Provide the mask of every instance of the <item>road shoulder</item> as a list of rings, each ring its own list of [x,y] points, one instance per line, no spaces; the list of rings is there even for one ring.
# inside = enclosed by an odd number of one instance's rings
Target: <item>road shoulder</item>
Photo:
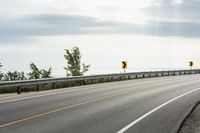
[[[200,102],[198,102],[194,107],[191,112],[185,119],[182,124],[182,125],[179,130],[178,133],[200,133]]]

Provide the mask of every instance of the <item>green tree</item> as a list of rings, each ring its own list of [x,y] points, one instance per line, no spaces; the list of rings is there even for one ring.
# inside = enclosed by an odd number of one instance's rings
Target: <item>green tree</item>
[[[20,72],[19,74],[18,72],[19,78],[19,80],[26,80],[28,78],[26,77],[24,72]]]
[[[0,71],[0,80],[1,82],[4,76],[4,74]],[[0,69],[3,67],[3,66],[0,62]]]
[[[30,66],[31,71],[32,72],[28,73],[29,79],[40,79],[40,73],[41,73],[37,66],[33,63],[31,63]]]
[[[64,68],[66,71],[67,76],[81,76],[86,72],[89,70],[90,65],[86,65],[83,63],[81,67],[81,60],[82,56],[80,51],[78,47],[73,47],[71,50],[65,49],[65,53],[64,56],[67,62],[67,67],[64,67]],[[82,70],[81,68],[82,66]]]
[[[21,80],[26,80],[25,73],[23,72],[18,72],[16,71],[12,72],[11,71],[7,72],[4,76],[4,80],[7,81]]]
[[[42,69],[41,71],[34,63],[31,63],[30,66],[31,71],[32,72],[28,73],[29,79],[33,79],[48,78],[52,78],[52,68],[51,67],[47,70]]]
[[[52,76],[52,68],[51,67],[47,70],[43,70],[45,69],[41,70],[41,78],[52,78],[51,74]]]

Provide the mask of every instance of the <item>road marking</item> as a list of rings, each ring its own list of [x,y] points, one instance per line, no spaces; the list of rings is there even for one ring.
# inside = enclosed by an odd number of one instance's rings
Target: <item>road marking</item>
[[[8,103],[11,102],[24,100],[36,98],[41,97],[47,96],[56,95],[64,93],[73,92],[84,90],[88,90],[92,88],[84,88],[86,89],[82,89],[68,90],[64,91],[56,92],[45,94],[33,96],[20,98],[16,99],[8,100],[4,101],[0,101],[0,104],[4,103]]]
[[[12,102],[24,100],[36,98],[41,97],[47,96],[56,95],[64,93],[75,92],[77,91],[88,90],[92,89],[96,87],[105,87],[101,85],[97,85],[99,86],[89,86],[89,88],[84,88],[83,90],[83,88],[71,90],[62,91],[49,93],[47,94],[38,95],[34,96],[26,97],[15,99],[3,101],[0,101],[0,104]],[[136,85],[142,85],[140,84],[142,83],[138,84]],[[110,87],[112,86],[107,86]],[[121,83],[120,85],[122,85]]]
[[[130,128],[142,120],[156,111],[167,105],[180,98],[192,93],[200,90],[200,88],[195,89],[193,90],[180,95],[166,102],[152,110],[140,117],[134,121],[132,122],[128,125],[117,132],[118,133],[124,133],[125,132]]]
[[[49,111],[35,115],[28,117],[17,120],[12,121],[4,124],[1,124],[0,127],[1,128],[12,125],[24,122],[25,121],[31,120],[39,117],[45,116],[49,114],[55,113],[61,111],[74,108],[91,103],[108,99],[115,97],[121,96],[124,95],[129,94],[133,91],[129,91],[125,93],[120,93],[108,96],[107,96],[100,98],[95,99],[83,102],[77,104],[71,105],[61,108]],[[144,118],[160,108],[179,98],[184,96],[195,91],[200,90],[200,88],[193,90],[189,92],[183,94],[165,103],[161,105],[155,109],[151,111],[143,116],[134,121],[135,124]],[[123,132],[119,132],[121,131],[121,129],[118,133],[121,133]],[[126,130],[129,128],[125,127],[127,128]],[[131,127],[130,124],[129,126]]]
[[[68,90],[62,91],[62,90],[58,92],[54,92],[46,94],[44,94],[33,96],[20,98],[9,100],[4,101],[0,101],[0,104],[12,102],[24,100],[36,98],[41,97],[55,95],[66,93],[79,91],[88,90],[92,89],[96,87],[104,87],[104,85],[94,85],[96,86],[92,85],[90,86],[86,86],[89,88],[85,88],[81,87],[80,89]],[[16,96],[15,94],[14,96],[12,96],[8,97],[8,98]],[[4,99],[2,98],[4,97],[0,98],[0,99]],[[86,87],[85,85],[84,87]],[[109,85],[108,87],[110,87]]]
[[[96,87],[96,86],[99,87],[106,87],[104,86],[103,85],[103,84],[99,85],[95,85],[87,86],[90,88],[84,88],[83,90],[83,88],[71,90],[62,91],[49,93],[47,94],[45,94],[34,96],[20,98],[9,100],[4,101],[0,101],[0,104],[12,102],[25,100],[30,99],[41,97],[48,96],[56,95],[66,93],[79,91],[92,89]],[[145,83],[141,82],[134,84],[137,85],[141,85],[153,83],[156,83],[160,81],[164,81],[167,79],[160,79],[162,80],[157,80],[153,81],[147,80],[147,82]],[[174,79],[169,79],[166,81],[171,81],[171,80],[173,81]],[[122,86],[125,84],[120,84],[117,86]],[[121,81],[119,83],[123,82],[125,81]],[[110,87],[109,85],[108,87]]]
[[[24,100],[36,98],[41,97],[54,95],[58,95],[59,94],[73,92],[80,91],[92,89],[96,87],[105,87],[105,86],[106,85],[100,84],[102,85],[96,85],[86,86],[89,88],[83,88],[71,90],[60,91],[58,92],[54,92],[46,94],[39,95],[27,97],[20,98],[9,100],[4,101],[0,101],[0,104],[12,102]],[[110,87],[112,85],[108,86],[107,85],[106,87]],[[153,82],[157,82],[155,81],[152,81],[149,83]],[[122,85],[124,84],[120,84],[118,85]],[[2,98],[4,97],[0,98],[0,99],[4,99]],[[120,83],[123,82],[122,80]],[[138,85],[142,84],[140,83],[141,84],[136,84]],[[84,87],[86,87],[85,85]],[[12,97],[14,97],[13,95]]]
[[[64,91],[56,92],[45,94],[34,96],[27,97],[15,99],[3,101],[0,101],[0,104],[12,102],[24,100],[36,98],[41,97],[47,96],[56,95],[64,93],[74,92],[79,91],[93,89],[93,87],[96,87],[96,86],[91,86],[91,88],[83,88],[85,89],[81,88],[82,89],[68,90]],[[140,84],[142,83],[138,84],[136,85],[142,85]],[[156,81],[151,81],[154,82]],[[98,85],[97,88],[98,87],[99,87]]]
[[[130,92],[125,92],[127,93],[119,93],[114,95],[102,97],[103,98],[99,98],[87,101],[72,105],[68,106],[58,109],[57,109],[50,111],[46,112],[36,115],[35,115],[25,118],[13,121],[0,125],[0,129],[1,128],[12,125],[24,122],[25,121],[26,121],[37,118],[42,116],[46,116],[46,115],[54,113],[65,110],[74,108],[79,107],[83,105],[90,104],[88,103],[93,103],[99,101],[100,101],[108,99],[115,97],[117,97],[123,95],[130,94]]]

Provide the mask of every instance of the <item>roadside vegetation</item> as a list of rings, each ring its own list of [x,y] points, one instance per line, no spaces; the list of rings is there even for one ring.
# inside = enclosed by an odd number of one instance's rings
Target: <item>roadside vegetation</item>
[[[22,72],[16,71],[9,71],[6,73],[2,73],[0,70],[0,80],[3,81],[13,81],[20,80],[35,79],[48,78],[52,78],[52,70],[51,66],[48,70],[41,69],[37,69],[39,68],[33,63],[32,64],[31,62],[30,67],[31,72],[29,73]],[[3,65],[0,66],[3,67]]]
[[[32,62],[29,66],[30,68],[30,72],[28,73],[23,72],[16,71],[18,70],[13,71],[9,71],[5,73],[2,72],[1,69],[3,66],[3,65],[0,61],[0,81],[13,81],[20,80],[35,79],[52,78],[53,78],[52,73],[52,67],[50,67],[47,69],[42,69],[38,68],[38,66]],[[78,47],[74,47],[71,49],[65,49],[65,52],[64,57],[67,63],[67,64],[64,68],[66,71],[66,76],[80,76],[84,75],[84,73],[88,71],[90,66],[91,65],[86,65],[83,63],[81,61],[82,56],[80,51]]]
[[[0,61],[0,82],[9,81],[27,80],[38,79],[53,78],[52,74],[53,72],[52,67],[50,67],[47,69],[42,69],[40,68],[34,63],[33,62],[29,64],[29,69],[31,70],[27,73],[18,71],[17,70],[13,71],[9,71],[5,73],[3,73],[1,68],[4,67],[2,63]],[[65,49],[64,52],[65,50],[64,58],[67,63],[67,64],[64,68],[67,77],[72,76],[81,76],[89,70],[90,65],[85,65],[85,64],[81,62],[82,56],[80,51],[78,47],[74,47],[71,49]],[[21,91],[26,92],[32,91],[47,90],[54,88],[52,85],[47,83],[47,84],[28,86],[21,87]],[[70,82],[70,84],[68,83],[62,82],[64,83],[57,83],[55,86],[55,88],[62,88],[71,86],[75,86],[80,85],[80,82]],[[16,92],[16,87],[10,87],[12,88],[0,89],[0,93],[7,93]],[[89,82],[85,82],[82,84],[92,84]]]

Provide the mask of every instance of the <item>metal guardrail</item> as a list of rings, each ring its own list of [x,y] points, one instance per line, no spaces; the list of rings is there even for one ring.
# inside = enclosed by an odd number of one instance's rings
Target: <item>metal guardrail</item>
[[[182,70],[164,71],[158,71],[140,72],[131,73],[119,74],[110,74],[102,75],[84,76],[80,76],[61,78],[56,78],[42,79],[30,80],[12,81],[4,82],[0,82],[0,89],[4,89],[14,87],[16,87],[17,93],[20,94],[21,92],[21,87],[30,86],[31,86],[35,85],[36,89],[36,91],[39,91],[39,85],[46,84],[52,84],[52,89],[56,89],[56,84],[61,83],[69,83],[70,85],[70,82],[80,82],[79,86],[80,85],[84,85],[84,82],[89,81],[90,81],[90,84],[106,82],[110,82],[124,80],[128,80],[142,78],[158,77],[167,76],[185,75],[190,74],[196,74],[200,73],[200,69],[196,69],[192,70]],[[97,82],[94,82],[95,81]]]

